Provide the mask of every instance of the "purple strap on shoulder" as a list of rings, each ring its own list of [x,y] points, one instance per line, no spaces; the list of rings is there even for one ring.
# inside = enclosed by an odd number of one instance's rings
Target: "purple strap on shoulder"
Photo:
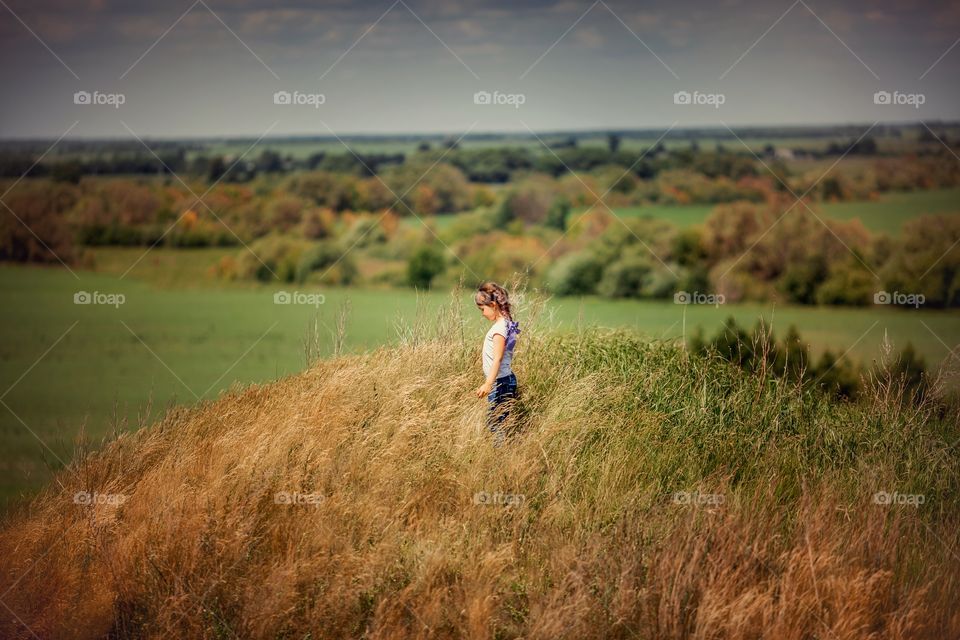
[[[507,321],[506,349],[512,351],[516,343],[517,337],[520,332],[519,323],[515,321]]]

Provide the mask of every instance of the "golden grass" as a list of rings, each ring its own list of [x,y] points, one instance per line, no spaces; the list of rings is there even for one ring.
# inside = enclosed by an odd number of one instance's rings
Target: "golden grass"
[[[956,414],[942,406],[916,406],[877,392],[866,404],[844,405],[779,381],[747,376],[715,361],[694,359],[675,346],[649,343],[629,334],[589,332],[566,337],[526,330],[516,360],[523,394],[514,413],[517,434],[497,450],[483,427],[484,403],[470,396],[478,381],[478,349],[449,321],[428,332],[420,326],[395,347],[318,362],[300,375],[230,393],[194,409],[174,408],[155,426],[117,438],[98,453],[83,453],[44,493],[7,520],[0,536],[0,636],[7,638],[784,638],[940,638],[960,636],[957,455],[946,440],[957,435]],[[870,497],[881,490],[924,493],[924,505],[875,505]],[[75,505],[76,492],[124,495],[123,504]],[[677,491],[723,496],[721,504],[676,504]],[[521,505],[476,504],[476,493],[520,495]],[[278,504],[279,492],[315,497],[315,504]]]

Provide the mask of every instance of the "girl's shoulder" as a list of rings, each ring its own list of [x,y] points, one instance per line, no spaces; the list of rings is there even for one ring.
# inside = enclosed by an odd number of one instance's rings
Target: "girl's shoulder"
[[[489,331],[488,330],[488,335],[492,337],[494,335],[498,334],[506,336],[507,332],[507,324],[505,319],[501,317],[494,321]]]

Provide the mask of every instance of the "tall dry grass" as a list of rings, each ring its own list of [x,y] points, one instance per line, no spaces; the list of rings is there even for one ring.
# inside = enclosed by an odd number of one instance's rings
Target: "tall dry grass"
[[[873,379],[867,401],[847,405],[772,378],[749,376],[718,361],[691,357],[680,348],[621,332],[583,331],[567,336],[526,326],[515,362],[522,389],[508,446],[495,450],[483,426],[484,404],[470,395],[479,382],[477,341],[464,334],[455,304],[442,322],[415,321],[396,346],[317,362],[302,374],[226,394],[199,407],[172,409],[157,425],[118,437],[96,454],[80,450],[74,464],[34,501],[7,520],[0,536],[0,635],[7,638],[519,638],[960,638],[960,560],[958,546],[957,408],[932,402],[918,406],[904,400],[894,380]],[[924,495],[920,505],[875,505],[873,495],[880,491]],[[126,496],[123,504],[76,505],[77,492]],[[477,504],[477,493],[515,495],[514,504]],[[299,494],[308,504],[277,503],[283,494]]]

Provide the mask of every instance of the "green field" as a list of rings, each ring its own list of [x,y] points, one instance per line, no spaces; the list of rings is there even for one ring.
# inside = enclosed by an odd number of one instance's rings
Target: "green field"
[[[835,202],[822,204],[822,208],[828,217],[843,220],[859,218],[870,231],[885,232],[894,236],[899,232],[904,222],[919,216],[929,214],[960,214],[960,188],[908,192],[893,192],[882,194],[876,201],[858,202]]]
[[[704,204],[678,205],[674,206],[653,204],[652,205],[612,208],[616,215],[623,217],[648,217],[667,220],[681,228],[691,226],[702,223],[712,211],[716,205]]]
[[[899,233],[904,222],[919,216],[929,214],[960,214],[960,187],[925,191],[883,193],[876,200],[864,201],[820,203],[814,210],[822,212],[820,216],[841,220],[859,218],[866,228],[874,232],[881,232],[895,235]],[[646,216],[668,220],[680,227],[685,227],[702,223],[716,206],[699,204],[683,205],[654,205],[613,208],[616,214],[623,217]]]
[[[0,296],[4,300],[3,329],[5,339],[0,350],[0,417],[0,440],[5,451],[0,496],[7,499],[33,489],[49,478],[49,468],[69,459],[81,430],[97,443],[114,429],[135,428],[140,414],[147,421],[172,403],[190,403],[214,397],[232,384],[267,381],[302,369],[305,364],[305,344],[314,321],[319,328],[317,339],[322,355],[332,352],[335,323],[341,305],[350,304],[344,347],[349,350],[371,348],[397,339],[396,324],[432,310],[449,299],[448,293],[417,294],[404,290],[330,289],[321,306],[274,304],[273,294],[282,288],[245,285],[224,286],[195,272],[223,250],[181,251],[155,249],[123,280],[116,277],[139,256],[140,250],[99,251],[97,263],[108,273],[77,271],[78,280],[62,269],[7,266],[0,268]],[[682,306],[663,301],[615,301],[596,299],[558,299],[550,301],[544,323],[565,330],[580,324],[633,327],[654,338],[677,339],[701,325],[712,335],[729,314],[748,326],[763,314],[780,330],[794,323],[816,351],[830,347],[865,362],[878,355],[885,333],[899,349],[910,339],[929,364],[939,362],[960,339],[960,312],[878,309],[787,307],[773,309],[765,305]],[[126,302],[119,306],[73,304],[77,291],[124,294]],[[479,342],[484,326],[467,303],[465,335]],[[145,408],[152,399],[152,414]]]

